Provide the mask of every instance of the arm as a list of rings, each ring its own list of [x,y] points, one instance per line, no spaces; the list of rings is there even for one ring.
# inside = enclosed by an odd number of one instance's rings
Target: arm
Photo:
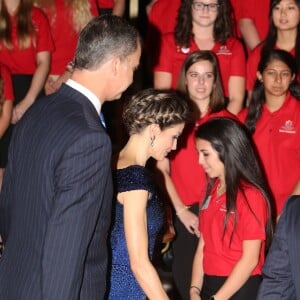
[[[168,299],[168,297],[164,290],[156,271],[149,259],[148,250],[148,244],[147,221],[146,209],[148,194],[148,192],[144,190],[136,190],[138,191],[133,191],[122,193],[118,197],[123,204],[124,208],[124,222],[126,242],[130,261],[130,265],[135,277],[149,299]]]
[[[99,214],[109,215],[110,211],[101,211],[107,207],[107,202],[112,200],[107,198],[105,191],[110,179],[110,161],[111,149],[109,139],[105,133],[92,132],[82,134],[75,142],[67,147],[52,169],[47,172],[53,172],[54,182],[54,189],[51,210],[49,207],[49,220],[44,236],[43,253],[41,267],[43,272],[41,277],[42,299],[79,299],[80,283],[82,283],[84,274],[86,275],[91,270],[86,268],[85,262],[94,235],[100,235],[99,230],[103,229],[103,240],[105,240],[106,234],[105,228],[97,228],[96,234],[95,230]],[[106,269],[106,243],[99,243],[98,248],[99,253],[103,253],[102,263],[97,264],[97,272],[94,276],[99,276],[105,283]]]
[[[217,292],[215,295],[215,300],[224,300],[228,299],[240,289],[250,277],[253,270],[256,266],[259,260],[260,253],[262,244],[261,240],[243,240],[243,250],[242,255],[239,261],[237,262],[229,276],[225,282]]]
[[[40,92],[43,88],[50,68],[50,52],[48,51],[37,52],[37,67],[33,75],[31,85],[24,99],[18,104],[14,107],[13,114],[12,123],[16,123],[23,115],[26,111],[33,103]]]
[[[162,174],[164,178],[165,183],[165,187],[167,191],[176,212],[177,216],[191,234],[196,234],[198,237],[200,234],[198,228],[199,221],[198,216],[193,213],[186,208],[177,192],[173,182],[170,176],[170,163],[168,158],[166,158],[162,161],[158,161],[157,166],[159,170]]]
[[[167,90],[171,88],[172,82],[172,74],[167,72],[154,72],[154,88],[156,89],[163,90]]]
[[[202,235],[199,240],[198,246],[197,249],[195,253],[192,270],[191,285],[190,293],[190,299],[193,300],[197,300],[201,299],[200,296],[200,292],[198,291],[202,289],[203,281],[203,274],[204,276],[203,267],[203,253],[204,241]]]
[[[239,20],[239,27],[242,34],[244,40],[246,44],[249,48],[251,50],[255,48],[261,41],[255,26],[252,20],[253,19],[243,18]]]
[[[53,93],[59,89],[62,84],[63,83],[67,81],[71,76],[72,72],[65,70],[61,75],[53,77],[52,75],[49,75],[46,81],[45,86],[45,94],[48,95]]]
[[[228,111],[230,111],[232,114],[237,115],[241,109],[242,109],[245,95],[245,78],[240,76],[230,76],[229,81],[229,103],[227,107]]]
[[[123,17],[125,10],[125,0],[114,0],[114,5],[113,9],[112,14],[118,16]]]
[[[0,116],[0,140],[3,135],[8,127],[11,121],[13,109],[13,101],[9,100],[5,100],[3,103],[2,110]]]

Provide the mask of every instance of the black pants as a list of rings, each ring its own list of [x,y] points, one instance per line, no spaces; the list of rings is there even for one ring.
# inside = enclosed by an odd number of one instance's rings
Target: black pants
[[[257,294],[262,278],[260,275],[254,275],[256,276],[251,276],[246,282],[230,299],[233,300],[255,300],[257,296]],[[215,294],[224,283],[226,281],[227,277],[221,276],[214,276],[204,275],[203,282],[203,284],[201,294],[201,300],[209,300],[211,296]]]
[[[194,235],[190,234],[180,220],[175,215],[174,225],[176,233],[176,237],[172,244],[174,256],[173,261],[172,268],[172,272],[174,284],[174,293],[172,299],[177,300],[189,300],[190,297],[189,294],[191,279],[192,267],[194,256],[198,243],[198,238]],[[189,209],[193,212],[198,215],[199,211],[199,207],[197,203]]]

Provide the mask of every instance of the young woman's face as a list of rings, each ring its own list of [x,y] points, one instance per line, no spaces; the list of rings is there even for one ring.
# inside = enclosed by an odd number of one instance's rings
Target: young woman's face
[[[150,146],[151,155],[154,159],[159,160],[163,160],[171,151],[176,149],[177,145],[177,141],[183,130],[184,126],[183,122],[182,124],[178,124],[163,130],[158,130],[158,131],[153,142],[152,146]]]
[[[280,30],[291,30],[296,29],[299,23],[300,19],[300,11],[298,6],[294,0],[281,0],[272,10],[272,17],[275,27]]]
[[[223,181],[224,181],[225,176],[225,172],[224,165],[220,159],[218,154],[216,150],[212,147],[210,142],[206,140],[197,138],[196,141],[196,147],[199,154],[199,163],[203,168],[207,175],[211,178],[218,178]]]
[[[214,80],[215,80],[213,71],[213,67],[211,63],[206,60],[202,60],[204,61],[199,61],[195,63],[187,70],[186,75],[186,83],[188,92],[190,97],[194,102],[201,101],[206,101],[209,103],[210,98],[214,84]]]
[[[265,89],[266,99],[269,96],[276,97],[280,97],[286,95],[290,84],[294,77],[291,72],[288,66],[283,62],[279,60],[271,60],[268,64],[262,74],[258,72],[257,76],[259,80],[263,83]]]
[[[193,25],[199,26],[202,27],[212,27],[218,15],[218,11],[219,9],[218,5],[218,0],[196,0],[193,2],[192,9],[192,15]]]

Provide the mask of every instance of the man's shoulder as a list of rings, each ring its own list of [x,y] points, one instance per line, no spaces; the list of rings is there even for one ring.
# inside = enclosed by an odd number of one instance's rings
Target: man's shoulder
[[[287,200],[285,209],[287,214],[289,215],[293,215],[298,216],[300,215],[300,195],[293,195]]]

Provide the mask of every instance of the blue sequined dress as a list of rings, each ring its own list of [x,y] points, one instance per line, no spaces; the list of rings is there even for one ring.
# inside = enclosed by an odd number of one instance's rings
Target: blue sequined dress
[[[125,238],[123,218],[123,205],[118,202],[115,196],[115,202],[113,224],[110,236],[110,241],[112,260],[111,268],[109,267],[109,274],[108,287],[109,291],[108,295],[108,299],[113,300],[137,299],[139,300],[147,298],[135,278],[130,268],[127,248]],[[149,257],[152,257],[157,235],[163,224],[163,212],[161,203],[158,198],[152,181],[153,176],[151,174],[145,167],[134,165],[123,169],[118,169],[113,172],[114,190],[116,195],[117,193],[135,190],[145,190],[149,191],[149,198],[147,204],[147,221],[149,248]]]

